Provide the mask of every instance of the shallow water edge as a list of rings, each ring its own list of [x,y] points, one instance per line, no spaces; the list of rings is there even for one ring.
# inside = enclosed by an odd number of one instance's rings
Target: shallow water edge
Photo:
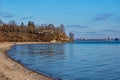
[[[7,43],[2,43],[0,46],[0,53],[1,57],[0,55],[1,61],[0,60],[1,67],[0,65],[0,70],[3,74],[4,71],[5,76],[6,76],[12,80],[17,80],[15,79],[20,80],[26,79],[33,80],[38,80],[42,79],[47,80],[53,80],[56,78],[51,78],[50,76],[39,73],[26,67],[13,59],[8,55],[7,54],[9,50],[11,50],[12,47],[17,45],[30,44],[37,44],[37,42],[30,42],[24,43],[26,42],[22,43],[16,43],[14,46],[14,43],[10,42],[5,42]],[[40,44],[39,42],[38,44]],[[3,64],[5,65],[2,65]]]

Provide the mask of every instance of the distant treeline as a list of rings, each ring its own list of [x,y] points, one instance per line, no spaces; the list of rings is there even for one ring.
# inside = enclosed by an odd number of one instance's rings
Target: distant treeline
[[[36,24],[32,21],[28,21],[27,25],[26,26],[23,22],[19,25],[17,25],[15,21],[11,21],[7,24],[0,20],[0,42],[56,42],[54,41],[61,42],[66,42],[70,41],[70,38],[66,35],[64,26],[62,23],[61,25],[57,27],[52,24],[42,24],[38,26],[39,25],[34,25]]]

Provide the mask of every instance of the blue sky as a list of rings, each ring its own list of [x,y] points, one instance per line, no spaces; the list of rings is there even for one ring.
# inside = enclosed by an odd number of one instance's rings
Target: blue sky
[[[26,23],[27,23],[28,20],[32,20],[33,21],[37,24],[47,24],[52,23],[56,25],[64,24],[66,29],[66,31],[67,33],[72,32],[74,33],[76,38],[105,38],[109,36],[114,38],[115,37],[120,37],[120,0],[0,0],[0,19],[4,21],[4,22],[8,22],[11,20],[15,20],[19,25],[22,21]]]

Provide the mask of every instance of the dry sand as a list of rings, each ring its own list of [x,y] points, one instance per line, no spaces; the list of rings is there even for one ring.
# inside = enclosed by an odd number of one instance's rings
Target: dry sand
[[[7,43],[0,43],[0,80],[53,80],[53,79],[48,77],[41,74],[39,74],[26,68],[17,62],[8,57],[6,53],[7,51],[8,50],[15,44],[11,42],[12,43],[8,42],[5,42]],[[28,43],[24,42],[22,43],[15,43],[18,44],[36,44],[36,42],[31,42],[33,43],[29,42],[26,42]]]

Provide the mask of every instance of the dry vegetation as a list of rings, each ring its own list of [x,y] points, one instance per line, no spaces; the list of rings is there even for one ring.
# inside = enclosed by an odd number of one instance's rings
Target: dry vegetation
[[[0,20],[0,42],[14,42],[12,41],[19,42],[49,42],[53,41],[56,42],[54,41],[61,42],[66,42],[70,41],[69,37],[66,35],[64,25],[61,24],[59,27],[57,27],[52,24],[47,24],[49,25],[43,24],[42,24],[38,26],[33,23],[35,22],[29,21],[28,21],[27,25],[24,25],[23,21],[21,24],[22,25],[18,25],[14,22],[16,21],[11,21],[7,24]]]

